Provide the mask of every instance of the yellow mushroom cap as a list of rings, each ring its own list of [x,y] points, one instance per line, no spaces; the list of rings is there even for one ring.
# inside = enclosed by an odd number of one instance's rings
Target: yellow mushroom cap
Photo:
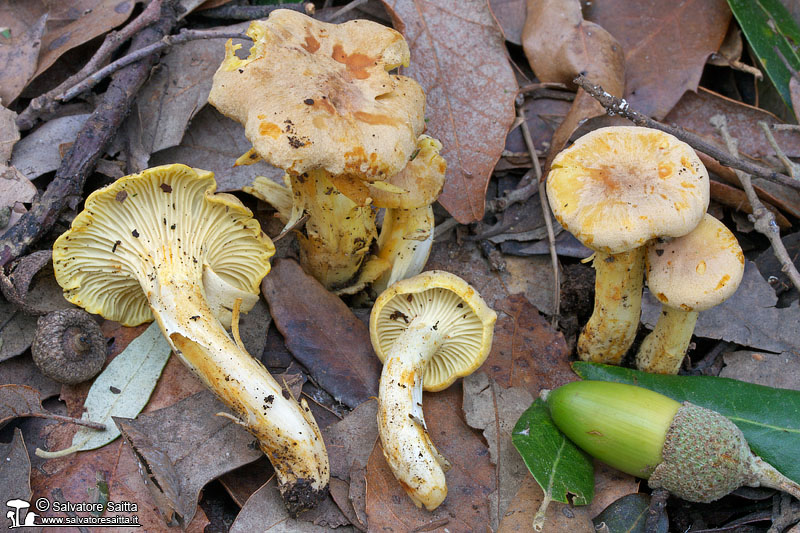
[[[240,296],[244,293],[258,294],[260,281],[270,270],[269,258],[274,254],[274,247],[248,209],[233,195],[213,193],[217,186],[212,173],[178,164],[150,168],[139,174],[123,177],[112,184],[91,194],[86,200],[84,209],[74,220],[70,229],[57,239],[53,248],[53,261],[56,279],[63,288],[67,300],[105,318],[133,326],[154,319],[143,287],[151,286],[157,272],[171,269],[175,275],[208,281],[204,289],[212,305],[232,305],[227,292]]]
[[[702,311],[722,303],[736,291],[742,279],[744,271],[744,256],[736,238],[727,227],[711,215],[706,214],[697,228],[688,234],[664,243],[656,243],[647,247],[646,262],[646,273],[650,292],[665,305],[687,311]]]
[[[605,253],[616,254],[634,249],[657,237],[676,237],[687,234],[698,225],[709,204],[709,184],[708,173],[692,148],[672,135],[649,128],[621,126],[596,129],[580,138],[569,148],[559,153],[553,161],[547,180],[547,192],[550,206],[561,225],[588,247]]]
[[[486,360],[491,348],[496,314],[467,282],[455,275],[447,272],[434,270],[397,282],[384,291],[375,302],[370,318],[370,334],[373,347],[378,357],[384,362],[397,338],[416,317],[424,316],[427,321],[432,321],[445,338],[444,342],[428,363],[423,380],[423,389],[429,391],[444,390],[458,378],[471,374]]]
[[[323,169],[335,176],[344,175],[367,181],[382,180],[401,171],[416,148],[417,137],[423,132],[425,97],[420,85],[408,77],[388,74],[389,70],[409,63],[410,53],[402,34],[372,21],[356,20],[337,25],[321,22],[294,11],[276,9],[266,21],[253,21],[247,33],[255,42],[246,60],[235,57],[236,47],[229,42],[226,48],[226,57],[215,75],[209,101],[222,113],[242,123],[247,137],[261,157],[292,174],[301,174],[314,169]]]

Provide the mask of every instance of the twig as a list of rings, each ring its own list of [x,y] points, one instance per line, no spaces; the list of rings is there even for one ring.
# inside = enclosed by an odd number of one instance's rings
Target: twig
[[[230,4],[195,12],[194,14],[207,18],[211,18],[227,20],[241,20],[241,21],[262,19],[268,17],[272,11],[279,9],[288,9],[301,12],[312,16],[315,12],[315,7],[313,2],[304,2],[298,4],[292,3],[288,4],[270,5],[230,5]]]
[[[756,194],[751,182],[751,176],[747,173],[735,170],[753,210],[751,218],[757,231],[763,234],[769,239],[775,255],[781,264],[783,270],[791,280],[794,286],[800,290],[800,276],[789,255],[780,237],[780,230],[772,213],[766,209]],[[720,132],[730,152],[734,157],[738,157],[738,141],[733,138],[728,130],[726,117],[722,115],[716,115],[711,118],[711,124]]]
[[[113,138],[129,111],[139,89],[146,80],[156,59],[156,55],[147,55],[139,62],[131,65],[115,74],[95,110],[85,123],[67,155],[63,158],[54,178],[38,201],[33,204],[28,212],[0,238],[0,267],[23,254],[35,242],[49,231],[55,223],[60,213],[68,207],[75,208],[82,199],[82,191],[87,177]],[[160,18],[158,22],[145,28],[134,37],[130,48],[139,49],[159,40],[171,30],[176,22],[174,0],[167,0],[162,5]]]
[[[559,89],[563,91],[570,91],[570,88],[565,84],[557,82],[542,82],[538,83],[533,83],[521,86],[518,92],[521,94],[525,94],[539,90],[544,89]]]
[[[786,170],[792,178],[797,179],[796,170],[795,172],[796,166],[787,156],[778,144],[771,131],[768,125],[765,121],[759,121],[759,124],[768,142],[773,149]]]
[[[783,493],[775,496],[777,503],[773,506],[772,523],[767,533],[782,533],[789,525],[796,525],[800,518],[800,509],[793,505],[792,498],[790,495]]]
[[[163,0],[151,0],[145,9],[134,20],[118,31],[113,31],[107,34],[102,44],[92,57],[80,71],[70,77],[55,88],[33,99],[22,113],[17,117],[16,122],[18,128],[23,131],[31,128],[41,116],[53,113],[58,107],[57,97],[99,69],[104,62],[125,42],[141,30],[159,20],[161,13],[161,7]]]
[[[365,3],[367,0],[350,0],[352,1],[326,18],[326,21],[332,21],[338,18],[351,10],[356,8]]]
[[[581,75],[575,78],[574,82],[585,90],[601,104],[607,111],[609,115],[619,115],[639,126],[644,126],[660,130],[671,134],[695,148],[715,158],[723,165],[734,168],[755,176],[787,186],[796,190],[800,190],[800,180],[795,180],[790,177],[732,155],[712,144],[696,134],[687,131],[679,127],[667,125],[654,120],[630,108],[629,104],[623,99],[616,98],[605,91],[601,86],[593,84]]]
[[[220,30],[182,30],[176,35],[165,36],[159,41],[137,50],[111,63],[83,80],[61,95],[56,98],[62,102],[66,102],[74,98],[83,92],[92,88],[105,78],[118,70],[171,46],[194,40],[222,38],[250,39],[247,35],[235,32]]]
[[[409,533],[421,533],[426,532],[433,531],[448,524],[450,520],[449,518],[445,518],[437,520],[419,526],[409,531]]]
[[[72,417],[60,415],[48,412],[42,412],[40,413],[30,413],[29,416],[48,419],[87,427],[93,429],[102,431],[107,429],[106,425],[104,424],[88,420],[80,419]]]
[[[770,125],[771,129],[778,131],[796,131],[794,132],[800,131],[800,125],[794,124],[779,124],[775,123]]]
[[[452,229],[459,225],[459,223],[454,217],[449,217],[441,223],[434,228],[434,242],[435,242]]]

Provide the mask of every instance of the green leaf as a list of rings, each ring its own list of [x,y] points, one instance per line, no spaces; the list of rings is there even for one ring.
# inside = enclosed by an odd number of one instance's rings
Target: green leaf
[[[10,28],[2,27],[4,28],[0,28],[0,36],[1,36],[6,39],[10,39],[11,37],[11,33],[9,29]]]
[[[797,452],[800,448],[800,391],[773,388],[744,382],[732,379],[707,376],[683,376],[652,374],[621,367],[584,362],[574,362],[571,367],[582,379],[620,382],[636,385],[653,390],[681,402],[685,401],[717,411],[732,420],[743,432],[753,452],[772,465],[785,475],[796,482],[800,482],[800,463],[797,459]]]
[[[111,419],[112,416],[128,418],[135,418],[146,405],[171,352],[171,348],[162,334],[157,322],[153,322],[150,326],[109,363],[104,371],[96,378],[89,391],[84,405],[85,411],[82,418],[101,423],[106,425],[106,429],[102,431],[81,427],[73,437],[72,445],[64,450],[48,452],[37,449],[35,455],[46,458],[60,457],[70,453],[95,449],[111,442],[120,435],[120,431]]]
[[[605,524],[609,533],[646,533],[646,524],[650,503],[650,495],[638,493],[626,495],[612,503],[592,520],[597,530],[601,524]],[[655,533],[668,533],[668,520],[666,514],[661,514]]]
[[[792,105],[789,88],[789,81],[793,74],[800,69],[800,56],[796,47],[800,42],[800,29],[786,9],[779,0],[728,0],[729,5],[750,44],[770,79],[777,89],[786,105],[791,109]],[[787,62],[791,68],[787,68]]]
[[[569,503],[568,494],[574,495],[572,502],[576,505],[588,505],[593,498],[594,484],[593,464],[591,458],[566,438],[551,420],[546,404],[540,399],[536,399],[530,407],[521,415],[512,432],[512,441],[529,470],[544,492],[544,502],[555,500],[564,503]]]

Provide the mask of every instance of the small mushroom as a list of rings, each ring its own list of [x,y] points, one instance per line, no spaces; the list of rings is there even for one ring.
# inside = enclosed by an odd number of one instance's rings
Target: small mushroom
[[[459,277],[443,271],[429,271],[396,283],[384,291],[376,301],[370,316],[370,335],[375,352],[384,364],[379,387],[378,427],[384,455],[393,473],[414,503],[432,510],[440,505],[447,493],[444,471],[450,465],[436,449],[429,436],[422,411],[422,390],[437,391],[445,389],[458,378],[471,374],[483,363],[490,351],[496,314],[472,287]]]
[[[34,362],[44,375],[60,383],[67,384],[75,384],[90,380],[100,372],[107,358],[107,346],[105,337],[100,328],[91,315],[81,309],[64,309],[52,312],[39,318],[36,332],[31,348]]]
[[[689,233],[700,223],[709,203],[709,174],[691,147],[673,136],[657,130],[638,127],[619,126],[596,129],[582,137],[555,158],[547,178],[547,193],[551,209],[561,225],[586,246],[595,251],[593,265],[596,271],[594,311],[578,339],[578,353],[582,360],[618,364],[633,342],[639,322],[644,273],[644,245],[658,237],[677,237]]]
[[[234,307],[234,302],[247,292],[251,298],[259,293],[259,282],[270,270],[269,260],[276,250],[251,213],[235,196],[216,193],[213,173],[175,164],[152,168],[120,179],[88,196],[83,211],[76,216],[69,231],[58,237],[52,250],[56,278],[69,301],[112,320],[131,326],[155,319],[176,355],[236,414],[236,420],[257,438],[260,446],[274,466],[285,503],[292,516],[315,504],[327,494],[329,463],[321,433],[304,399],[299,402],[283,394],[282,388],[259,361],[251,356],[227,333],[217,313]]]
[[[707,213],[697,228],[687,235],[665,242],[657,242],[647,247],[646,262],[646,273],[650,291],[662,304],[662,312],[653,331],[645,338],[636,357],[637,367],[641,370],[654,373],[676,374],[679,370],[692,336],[699,312],[720,304],[734,293],[742,280],[744,269],[744,256],[736,238],[726,226]]]

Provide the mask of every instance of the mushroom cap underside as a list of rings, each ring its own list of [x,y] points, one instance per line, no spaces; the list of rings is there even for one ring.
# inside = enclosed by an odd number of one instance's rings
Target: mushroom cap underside
[[[445,389],[458,378],[471,374],[485,361],[491,348],[496,314],[467,282],[452,273],[432,270],[395,283],[380,295],[373,307],[370,318],[370,334],[374,350],[381,361],[385,361],[399,335],[418,317],[435,324],[444,337],[443,343],[427,365],[423,379],[423,388],[427,391],[437,391]]]
[[[399,172],[415,150],[417,138],[424,129],[425,94],[417,82],[404,76],[390,75],[388,71],[409,62],[408,46],[399,32],[371,21],[355,20],[336,25],[321,22],[293,11],[276,10],[264,21],[253,21],[248,31],[254,42],[247,60],[235,57],[236,46],[228,43],[225,59],[215,75],[209,100],[219,111],[243,124],[246,135],[259,155],[274,165],[294,174],[301,174],[313,169],[323,169],[333,174],[371,181],[382,180]]]
[[[132,327],[153,319],[144,288],[153,286],[157,279],[191,279],[202,285],[205,270],[212,268],[216,279],[212,290],[224,290],[227,286],[234,292],[258,293],[260,280],[270,271],[269,259],[274,253],[274,247],[248,209],[234,195],[215,194],[216,184],[213,173],[178,164],[150,168],[140,173],[121,178],[112,184],[91,194],[86,200],[84,210],[76,216],[69,230],[57,239],[53,248],[53,262],[56,279],[64,290],[65,299],[89,311]],[[225,297],[214,297],[215,302]]]
[[[547,193],[551,208],[560,223],[589,248],[611,254],[621,253],[638,247],[657,237],[676,237],[687,234],[698,225],[709,204],[709,180],[707,171],[692,148],[672,135],[649,128],[618,126],[597,129],[581,137],[569,148],[559,153],[554,160],[547,178]]]
[[[706,214],[696,229],[684,236],[669,241],[648,246],[646,257],[646,273],[650,292],[665,305],[687,311],[702,311],[721,303],[731,296],[739,286],[744,272],[744,255],[736,238],[727,227],[711,215]]]

